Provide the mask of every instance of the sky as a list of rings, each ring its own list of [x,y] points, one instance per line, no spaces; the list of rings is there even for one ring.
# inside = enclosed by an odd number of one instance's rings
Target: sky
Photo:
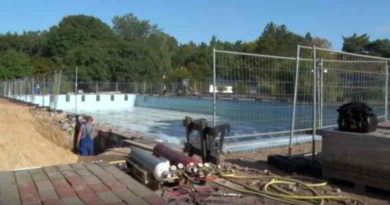
[[[111,25],[114,16],[132,13],[141,19],[149,20],[154,24],[158,24],[163,31],[173,36],[181,43],[192,41],[197,43],[210,41],[212,34],[224,41],[234,41],[238,40],[247,41],[255,40],[262,32],[266,24],[272,21],[277,24],[285,24],[290,31],[303,35],[308,32],[315,36],[327,39],[331,41],[334,49],[341,50],[343,41],[341,36],[349,36],[355,33],[360,34],[367,33],[371,40],[390,38],[390,0],[384,0],[245,0],[0,0],[0,33],[29,31],[34,30],[47,30],[52,26],[57,24],[65,16],[79,14],[92,15]]]

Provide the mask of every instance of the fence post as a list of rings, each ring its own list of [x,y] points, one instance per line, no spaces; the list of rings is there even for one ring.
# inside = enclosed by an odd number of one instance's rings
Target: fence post
[[[78,68],[76,65],[75,70],[75,113],[77,116],[77,102],[78,86]]]
[[[42,107],[46,106],[45,105],[45,99],[44,101],[45,95],[45,89],[46,79],[46,75],[44,75],[43,83],[42,98]]]
[[[60,88],[61,90],[61,82],[62,74],[62,70],[61,70],[55,86],[55,105],[54,110],[56,114],[57,110],[57,107],[59,95],[61,91]]]
[[[316,47],[317,46],[313,45],[313,121],[312,140],[312,160],[315,160],[315,152],[316,150],[315,145],[316,127],[316,122],[317,112],[316,114],[317,108],[317,86],[316,87],[317,80],[317,74],[316,63],[317,65],[316,58]]]
[[[386,74],[385,87],[386,87],[385,90],[385,121],[389,120],[388,119],[388,96],[389,84],[388,86],[389,80],[389,72],[388,61],[386,61],[385,66],[386,72],[385,70]]]
[[[292,151],[292,139],[294,135],[295,123],[296,109],[298,90],[298,86],[299,80],[298,82],[299,74],[299,65],[300,51],[300,47],[298,44],[297,51],[296,64],[295,77],[294,90],[294,94],[293,98],[294,98],[293,102],[293,106],[292,117],[290,134],[289,143],[288,156],[291,157]]]
[[[321,59],[320,62],[320,67],[319,71],[320,77],[320,90],[319,88],[320,96],[320,114],[319,118],[320,122],[319,121],[319,126],[322,130],[323,124],[323,117],[324,97],[324,93],[323,86],[324,86],[323,82],[324,78],[324,74],[323,59]]]
[[[95,91],[97,95],[98,91],[98,83],[97,81],[95,86],[96,90],[97,91]]]
[[[116,82],[116,93],[118,93],[118,82]]]
[[[146,82],[144,80],[143,85],[143,94],[146,94]]]
[[[32,89],[31,87],[32,94],[31,103],[33,103],[34,105],[35,99],[35,85],[34,78],[32,78]]]
[[[27,77],[25,77],[24,81],[23,85],[24,83],[23,87],[23,91],[24,89],[23,93],[24,91],[25,101],[23,102],[27,102],[28,101],[27,92],[27,85],[28,81]]]
[[[216,124],[216,50],[217,49],[213,48],[213,125],[215,128]]]

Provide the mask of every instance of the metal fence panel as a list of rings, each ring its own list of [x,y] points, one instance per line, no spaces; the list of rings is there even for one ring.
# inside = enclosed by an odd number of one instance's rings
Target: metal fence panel
[[[336,126],[338,113],[337,108],[345,103],[355,101],[360,101],[368,104],[374,111],[380,119],[387,119],[388,93],[388,77],[387,59],[369,56],[336,51],[320,48],[315,48],[316,53],[316,57],[315,61],[317,66],[316,75],[316,85],[314,87],[317,91],[316,100],[317,102],[315,106],[318,113],[315,127],[319,128]],[[301,46],[302,57],[306,57],[312,54],[314,48]],[[302,75],[300,79],[305,79]]]
[[[252,137],[277,134],[288,133],[291,127],[291,115],[287,115],[292,112],[292,106],[294,90],[294,79],[296,67],[296,59],[287,57],[274,56],[244,53],[215,50],[215,56],[216,106],[216,122],[222,122],[228,119],[235,126],[245,127],[245,129],[238,129],[243,133],[235,133],[235,138],[246,137]]]

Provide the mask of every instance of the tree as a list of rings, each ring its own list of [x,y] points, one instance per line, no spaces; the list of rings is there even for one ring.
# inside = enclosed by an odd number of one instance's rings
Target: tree
[[[34,56],[30,58],[33,69],[34,76],[36,74],[42,74],[51,73],[55,71],[55,70],[58,66],[53,62],[50,59],[38,56]]]
[[[33,73],[33,67],[29,58],[29,57],[24,54],[13,49],[8,49],[4,54],[0,56],[0,79],[5,79],[5,80],[21,78],[28,76],[31,76]]]
[[[380,56],[390,58],[390,40],[388,39],[381,39],[383,40],[378,39],[365,45],[364,50],[370,55]]]
[[[60,23],[56,26],[51,27],[47,35],[47,39],[43,55],[47,57],[53,58],[57,63],[61,63],[61,58],[65,56],[70,50],[78,46],[83,46],[89,44],[90,41],[114,41],[116,37],[110,27],[99,19],[90,16],[80,15],[73,16],[64,17]]]
[[[296,56],[296,47],[301,43],[305,42],[305,38],[301,36],[288,31],[287,27],[284,25],[278,26],[272,22],[267,24],[263,32],[260,37],[256,41],[256,52],[274,55],[292,56]]]
[[[343,35],[343,39],[344,41],[342,50],[347,52],[358,53],[366,53],[365,48],[369,42],[369,36],[366,34],[365,34],[358,36],[355,32],[353,35],[349,37],[344,37]]]
[[[315,45],[317,47],[329,49],[333,48],[332,47],[332,43],[326,39],[324,38],[323,38],[316,37],[312,39],[309,44],[311,45],[309,46]]]
[[[366,34],[358,35],[355,33],[351,36],[347,37],[343,37],[344,42],[343,45],[343,51],[349,52],[356,53],[371,55],[386,57],[390,57],[390,40],[388,39],[378,39],[374,41],[369,41],[370,37]]]
[[[150,24],[149,20],[140,20],[132,14],[126,14],[128,15],[114,17],[113,22],[113,31],[120,36],[122,40],[136,49],[135,51],[136,55],[132,57],[132,64],[137,64],[139,71],[138,73],[141,79],[160,79],[162,75],[171,72],[172,68],[172,58],[175,53],[178,46],[176,39],[163,32],[155,25]]]
[[[151,36],[150,35],[161,32],[160,28],[159,30],[157,26],[158,25],[151,25],[149,21],[147,20],[139,20],[137,17],[130,13],[130,14],[125,15],[121,16],[115,16],[112,21],[113,25],[113,31],[122,36],[127,40],[139,40],[146,39]]]

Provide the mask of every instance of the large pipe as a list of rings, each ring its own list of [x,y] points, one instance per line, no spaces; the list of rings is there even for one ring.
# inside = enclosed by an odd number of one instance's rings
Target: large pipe
[[[163,157],[169,160],[171,163],[176,165],[180,163],[184,165],[185,166],[189,165],[191,163],[198,164],[202,162],[198,160],[190,157],[183,153],[172,149],[171,148],[160,143],[160,144],[155,145],[154,149],[153,147],[153,152],[156,156]]]
[[[140,165],[148,172],[152,173],[156,180],[161,181],[163,181],[171,176],[170,171],[170,165],[169,161],[158,158],[152,154],[152,153],[136,147],[131,147],[131,151],[129,155],[129,159]]]

